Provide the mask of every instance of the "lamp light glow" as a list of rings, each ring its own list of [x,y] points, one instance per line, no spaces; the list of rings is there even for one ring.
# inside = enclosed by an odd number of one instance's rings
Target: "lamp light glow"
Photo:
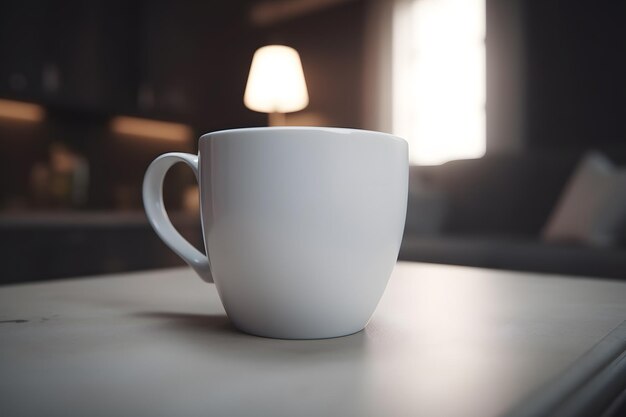
[[[41,122],[45,116],[45,111],[43,107],[36,104],[4,99],[0,99],[0,118],[9,119],[20,121],[33,122]]]
[[[249,109],[260,112],[273,113],[283,113],[299,111],[305,108],[310,103],[300,58],[298,52],[293,48],[281,45],[268,45],[257,50],[254,54],[244,96],[244,103]]]
[[[191,128],[186,125],[178,123],[160,121],[126,116],[117,116],[111,120],[111,127],[112,131],[118,134],[140,137],[176,141],[185,141],[190,139],[193,133]]]

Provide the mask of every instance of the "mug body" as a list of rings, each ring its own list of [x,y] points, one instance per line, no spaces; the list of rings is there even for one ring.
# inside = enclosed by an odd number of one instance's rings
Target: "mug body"
[[[247,333],[276,338],[302,339],[335,337],[354,333],[364,328],[378,304],[397,259],[405,221],[408,184],[408,147],[404,140],[388,134],[350,129],[306,127],[240,129],[210,133],[201,137],[199,144],[199,175],[203,232],[212,275],[227,314],[235,326]]]

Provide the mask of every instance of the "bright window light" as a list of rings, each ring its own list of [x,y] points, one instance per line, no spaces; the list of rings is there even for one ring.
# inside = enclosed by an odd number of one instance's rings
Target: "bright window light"
[[[486,144],[486,128],[485,105],[486,92],[485,53],[485,0],[401,0],[396,2],[393,19],[393,103],[392,127],[394,133],[409,140],[411,164],[434,165],[457,159],[479,158],[484,155]]]

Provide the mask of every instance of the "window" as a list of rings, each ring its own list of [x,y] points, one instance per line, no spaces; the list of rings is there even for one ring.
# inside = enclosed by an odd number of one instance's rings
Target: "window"
[[[486,127],[485,104],[486,93],[485,52],[485,0],[397,0],[393,9],[392,57],[392,129],[394,133],[408,140],[410,148],[410,163],[428,165],[440,164],[453,159],[477,158],[484,155],[486,144]]]

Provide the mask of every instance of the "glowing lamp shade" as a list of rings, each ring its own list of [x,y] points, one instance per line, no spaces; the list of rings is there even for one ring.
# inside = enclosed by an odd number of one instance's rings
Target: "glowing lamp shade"
[[[268,113],[283,113],[299,111],[305,108],[309,102],[309,98],[299,54],[295,49],[280,45],[269,45],[259,49],[254,53],[244,96],[244,104],[251,110]]]

